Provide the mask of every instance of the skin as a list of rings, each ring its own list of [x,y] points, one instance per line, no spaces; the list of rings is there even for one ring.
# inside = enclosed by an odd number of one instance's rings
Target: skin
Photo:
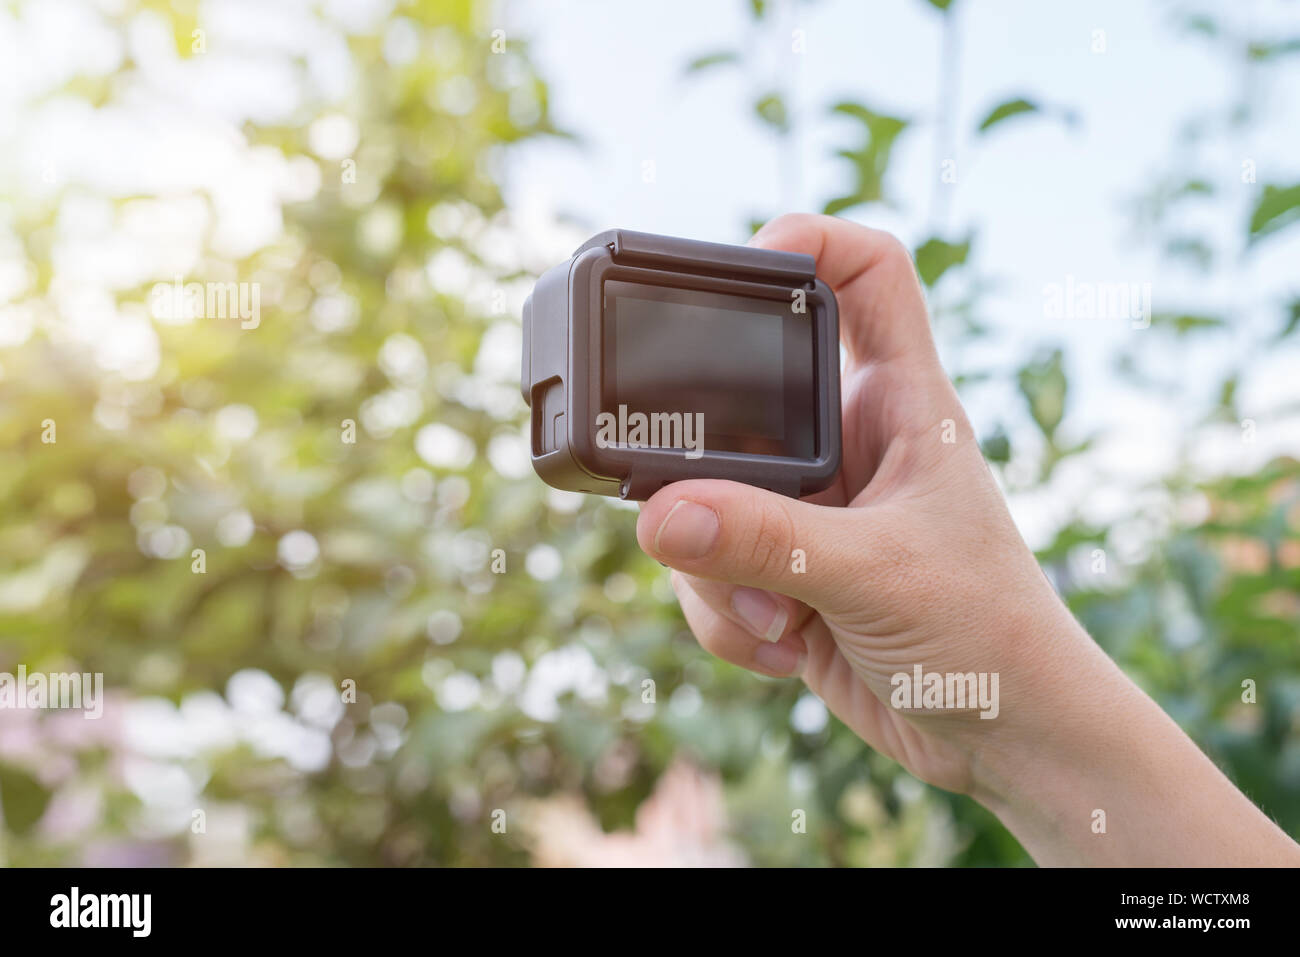
[[[672,582],[687,621],[703,647],[718,657],[771,677],[797,676],[867,743],[932,785],[969,795],[997,815],[1040,865],[1300,866],[1300,848],[1237,789],[1158,706],[1106,656],[1061,603],[1016,529],[936,352],[923,296],[907,248],[888,234],[829,217],[799,214],[770,221],[750,242],[757,246],[812,254],[820,277],[836,291],[848,363],[843,376],[843,465],[836,485],[801,502],[730,481],[696,480],[667,485],[643,505],[637,525],[638,542],[648,555],[673,569]],[[891,676],[920,664],[925,672],[997,673],[1000,709],[994,719],[981,718],[978,710],[897,709],[891,705]],[[1099,810],[1105,813],[1105,833],[1096,833]]]

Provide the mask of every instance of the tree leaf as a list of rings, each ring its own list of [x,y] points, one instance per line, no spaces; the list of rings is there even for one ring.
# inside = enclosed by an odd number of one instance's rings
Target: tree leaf
[[[976,130],[981,133],[985,132],[997,124],[1012,117],[1028,113],[1039,112],[1040,108],[1035,102],[1022,98],[1018,98],[1001,102],[989,113]]]
[[[1019,388],[1028,405],[1031,416],[1046,438],[1051,440],[1064,415],[1067,385],[1061,350],[1057,349],[1048,355],[1033,361],[1021,368],[1018,373]]]
[[[1249,226],[1249,242],[1253,242],[1286,228],[1300,217],[1300,183],[1284,187],[1266,185],[1262,195],[1253,212]]]
[[[50,798],[50,792],[34,777],[26,771],[10,765],[0,764],[0,808],[3,812],[4,825],[12,832],[22,834],[29,830],[42,816]]]
[[[1223,318],[1199,314],[1165,312],[1152,314],[1151,321],[1151,327],[1169,329],[1179,336],[1183,336],[1196,331],[1221,327],[1225,324]]]
[[[688,62],[683,73],[690,74],[704,71],[714,67],[739,63],[740,57],[736,51],[720,50],[698,56]]]
[[[1235,418],[1235,400],[1238,387],[1239,381],[1237,376],[1228,376],[1223,382],[1220,388],[1220,394],[1218,404],[1219,408],[1234,413],[1233,417]]]
[[[972,238],[968,236],[963,242],[951,243],[933,236],[920,245],[914,252],[917,271],[926,287],[932,287],[950,267],[965,263],[971,247]]]
[[[1300,299],[1296,299],[1291,302],[1287,308],[1287,320],[1283,328],[1279,333],[1277,337],[1279,339],[1286,338],[1300,328]]]
[[[997,464],[1005,464],[1009,462],[1011,457],[1011,447],[1009,438],[1000,426],[981,442],[981,448],[986,459]]]
[[[836,151],[837,155],[849,161],[854,168],[855,184],[850,192],[827,203],[823,212],[834,214],[857,205],[880,200],[883,195],[883,180],[887,171],[892,149],[898,136],[908,125],[907,120],[875,112],[861,103],[841,102],[832,107],[832,112],[851,117],[862,123],[865,143],[858,149]]]
[[[772,92],[761,97],[755,104],[755,111],[763,122],[782,133],[789,132],[789,120],[787,110],[783,99],[778,93]]]
[[[953,0],[926,0],[931,6],[941,11],[946,15],[952,4]]]
[[[1274,42],[1252,42],[1247,45],[1247,56],[1250,60],[1258,62],[1267,60],[1277,57],[1300,52],[1300,37],[1294,37],[1286,40]]]

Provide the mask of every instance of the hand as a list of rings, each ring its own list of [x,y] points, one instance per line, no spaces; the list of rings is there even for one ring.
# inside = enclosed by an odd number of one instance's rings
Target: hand
[[[725,480],[688,480],[662,488],[643,506],[637,525],[638,542],[649,555],[674,569],[672,581],[688,623],[703,647],[719,657],[769,676],[800,676],[832,712],[870,744],[931,784],[971,795],[995,811],[1040,861],[1161,861],[1176,846],[1202,864],[1183,831],[1237,812],[1243,829],[1215,844],[1219,863],[1244,853],[1249,861],[1280,847],[1291,862],[1297,848],[1231,785],[1164,714],[1107,659],[1060,602],[1016,529],[935,349],[922,294],[906,247],[887,234],[822,215],[786,215],[767,224],[752,240],[753,245],[812,254],[818,274],[836,293],[848,363],[843,375],[843,465],[836,485],[801,502]],[[912,676],[917,665],[926,673],[983,675],[998,678],[992,707],[969,701],[964,708],[895,707],[895,675]],[[1098,808],[1119,816],[1109,841],[1098,841],[1094,824]],[[1171,803],[1152,802],[1174,783],[1187,798],[1181,821]]]
[[[675,569],[673,583],[688,622],[703,646],[717,656],[774,677],[799,673],[835,714],[874,747],[934,784],[963,793],[972,789],[970,749],[963,746],[962,727],[984,723],[976,710],[906,714],[890,706],[891,676],[921,666],[925,672],[999,672],[999,695],[1013,695],[1020,686],[1023,624],[1059,604],[1012,522],[935,350],[925,305],[907,249],[890,235],[829,217],[790,214],[768,223],[752,240],[753,245],[812,254],[819,274],[836,292],[848,365],[843,376],[843,465],[836,485],[802,502],[743,485],[719,481],[683,481],[660,490],[641,510],[637,538],[649,554]],[[995,569],[999,587],[988,587]]]

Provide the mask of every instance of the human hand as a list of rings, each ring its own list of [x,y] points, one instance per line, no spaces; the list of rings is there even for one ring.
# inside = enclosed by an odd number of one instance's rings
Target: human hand
[[[835,289],[849,362],[843,376],[843,464],[836,485],[801,502],[743,485],[718,481],[685,481],[663,488],[644,506],[638,524],[638,540],[649,554],[677,570],[672,581],[688,621],[704,648],[723,658],[773,677],[801,673],[808,686],[872,746],[898,760],[922,778],[955,791],[971,790],[969,751],[962,730],[980,719],[976,701],[963,711],[904,712],[889,706],[892,675],[925,671],[998,674],[1000,694],[1021,684],[1032,650],[1024,639],[1028,621],[1062,617],[1062,610],[1013,524],[935,349],[922,294],[907,249],[890,235],[829,217],[790,215],[769,222],[752,240],[753,245],[812,254],[820,277]],[[998,588],[989,589],[990,570],[997,569]]]
[[[817,274],[835,290],[848,363],[842,377],[843,460],[837,483],[800,502],[746,485],[710,479],[667,485],[646,502],[637,521],[638,542],[650,556],[669,566],[684,616],[703,647],[721,658],[773,677],[801,676],[832,712],[871,745],[931,784],[971,795],[998,814],[1040,863],[1296,863],[1300,849],[1227,781],[1176,725],[1105,656],[1059,600],[1017,531],[935,349],[924,301],[907,248],[887,234],[829,217],[788,214],[765,225],[752,244],[814,255]],[[924,673],[988,676],[993,705],[896,707],[894,676],[912,676],[918,665]],[[1113,827],[1099,835],[1093,826],[1098,808],[1112,814]]]

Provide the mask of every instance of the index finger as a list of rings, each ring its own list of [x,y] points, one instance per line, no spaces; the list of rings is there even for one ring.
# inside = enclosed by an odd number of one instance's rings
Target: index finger
[[[906,356],[936,357],[926,306],[909,251],[898,239],[888,233],[829,216],[810,214],[786,214],[769,221],[749,240],[752,246],[810,254],[816,261],[816,274],[834,290],[840,309],[841,338],[855,362],[883,361]]]

